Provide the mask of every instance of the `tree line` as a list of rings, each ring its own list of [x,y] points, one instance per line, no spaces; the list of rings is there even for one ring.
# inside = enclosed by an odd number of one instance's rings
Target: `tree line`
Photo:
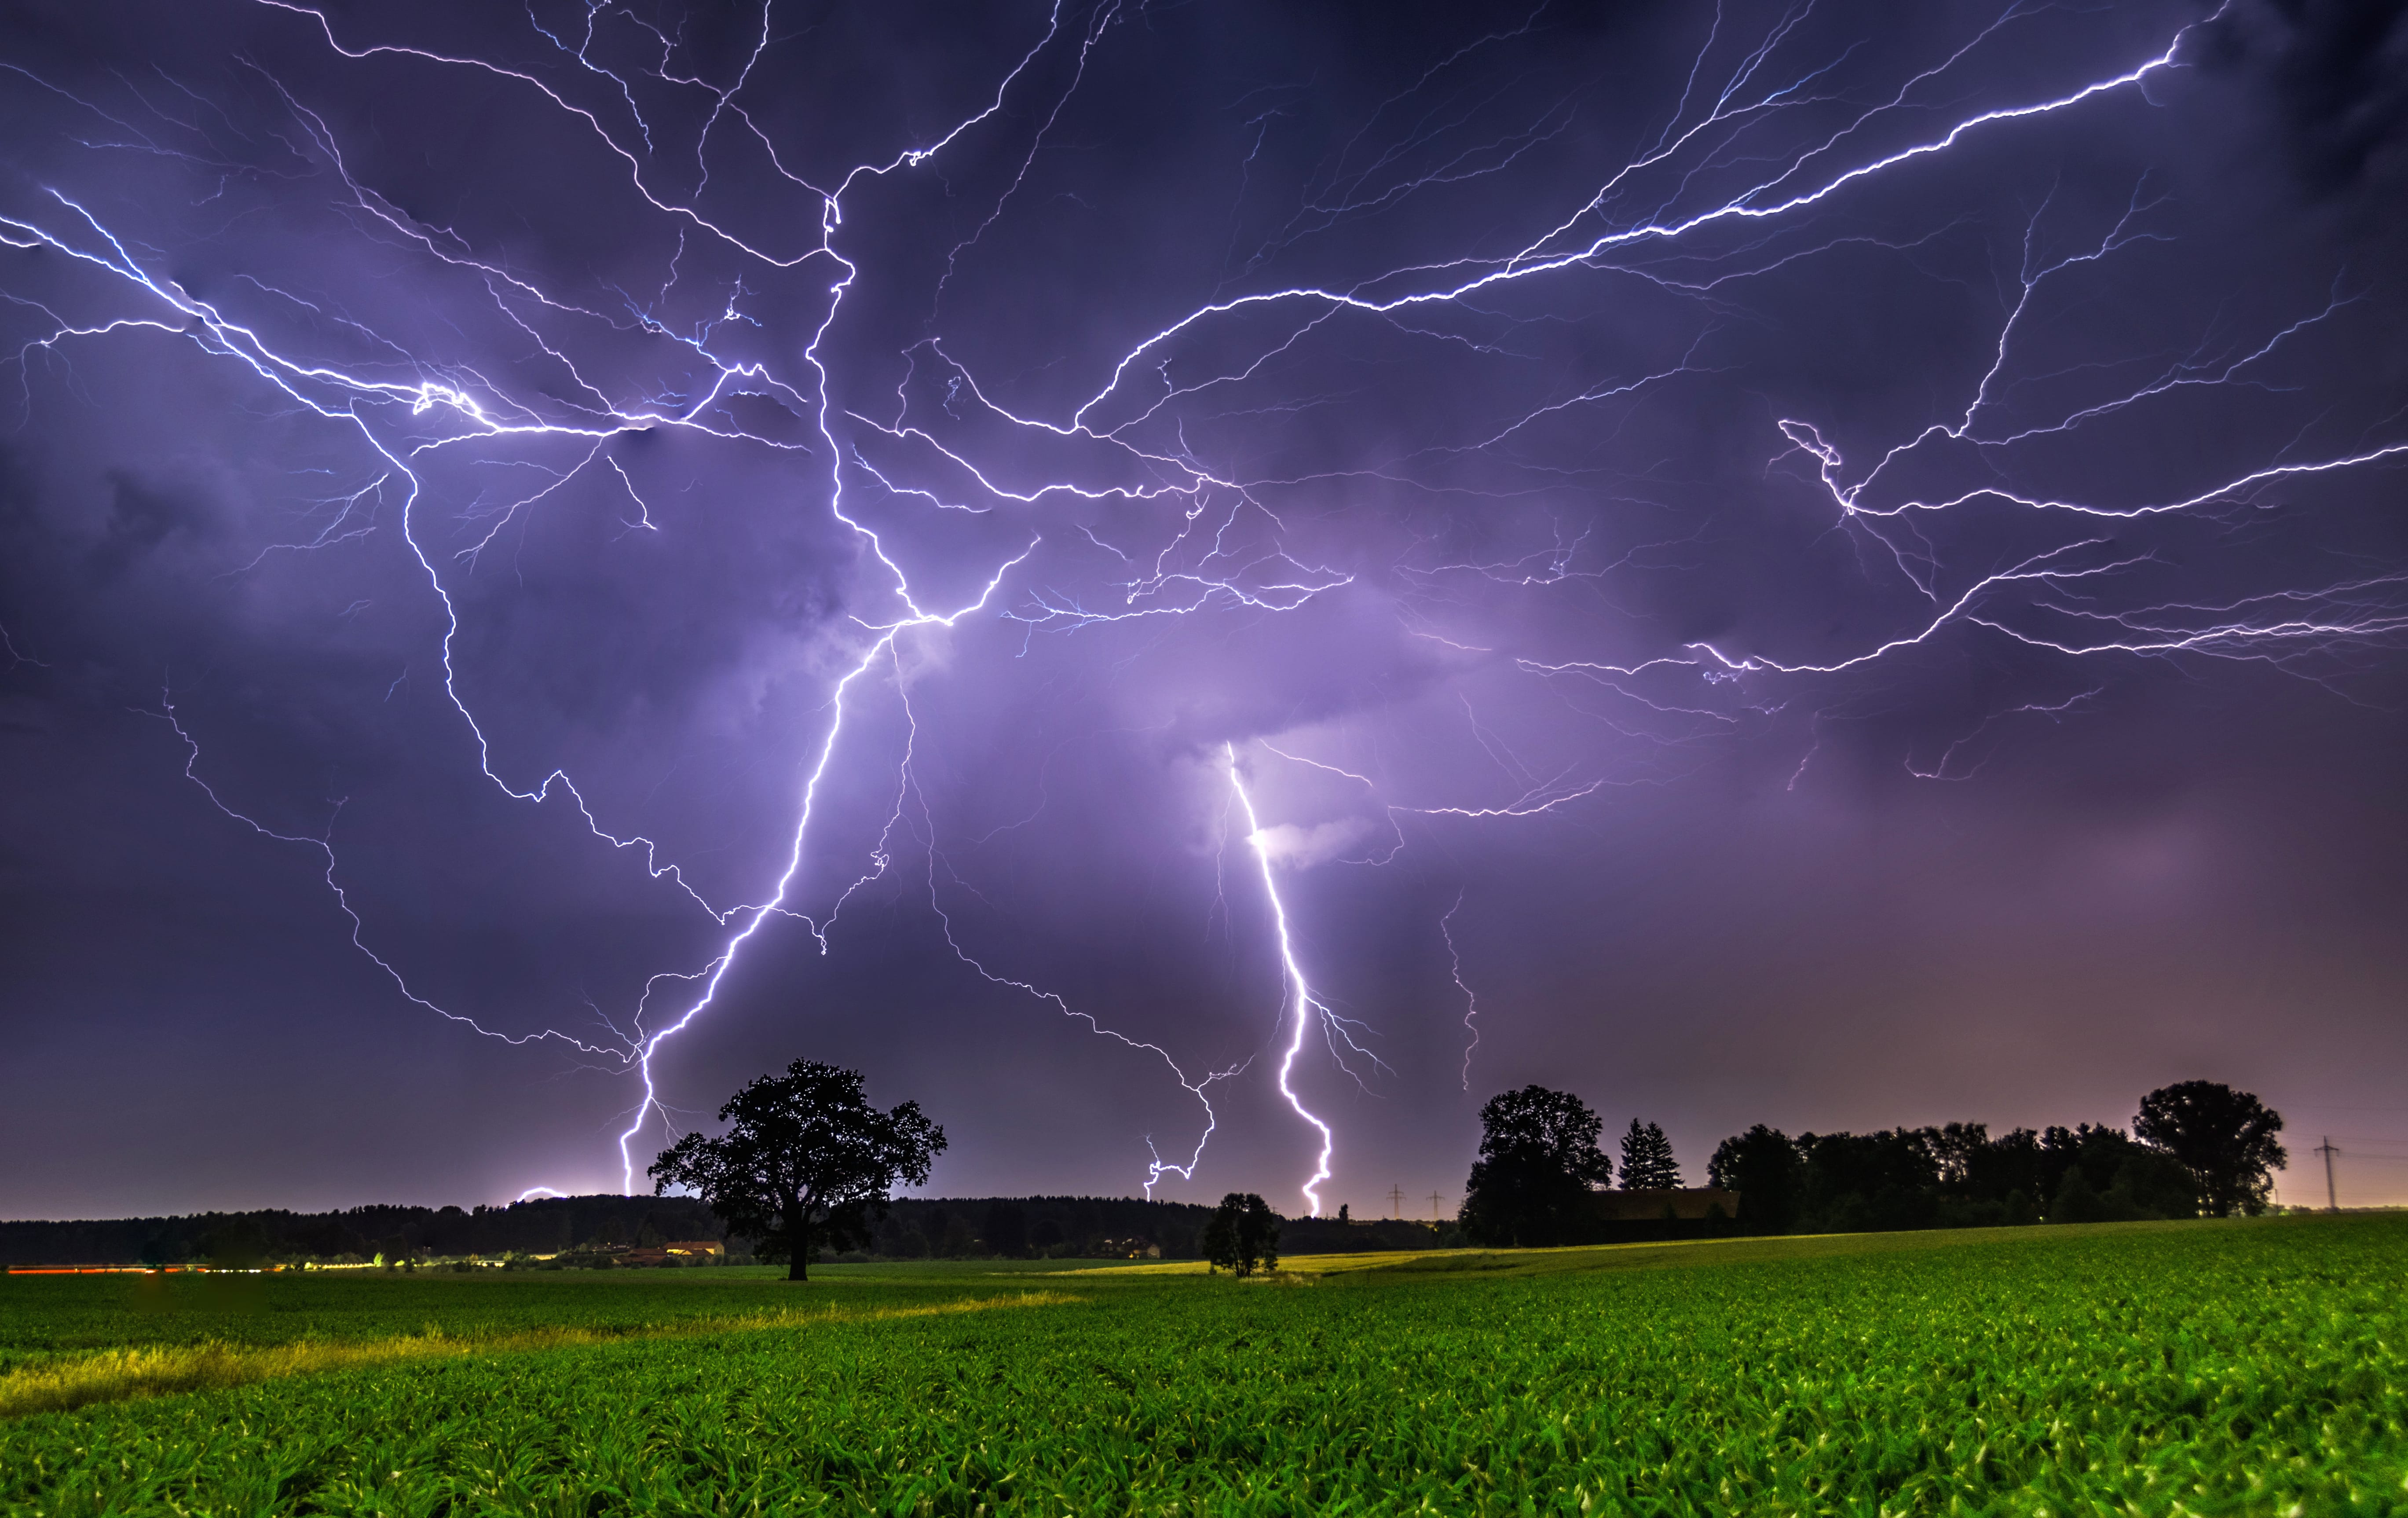
[[[441,1207],[372,1205],[320,1213],[301,1213],[280,1209],[109,1220],[0,1222],[0,1265],[150,1264],[367,1263],[380,1257],[389,1262],[455,1256],[593,1253],[660,1239],[722,1239],[724,1226],[698,1198],[605,1196],[537,1198],[503,1206]]]
[[[894,1200],[896,1183],[924,1184],[946,1137],[911,1101],[882,1111],[867,1103],[860,1073],[802,1060],[750,1083],[720,1109],[721,1135],[687,1134],[654,1160],[655,1197],[546,1198],[502,1208],[365,1208],[315,1216],[276,1211],[94,1223],[0,1223],[0,1264],[241,1262],[301,1258],[410,1261],[431,1254],[552,1253],[555,1263],[673,1239],[725,1239],[729,1253],[788,1262],[790,1280],[802,1281],[814,1256],[1119,1256],[1200,1257],[1242,1276],[1276,1267],[1284,1233],[1290,1253],[1332,1249],[1424,1248],[1462,1240],[1488,1247],[1593,1242],[1612,1225],[1597,1196],[1617,1172],[1600,1146],[1602,1120],[1577,1096],[1533,1084],[1492,1098],[1481,1110],[1483,1135],[1455,1227],[1280,1217],[1255,1194],[1230,1193],[1218,1207],[1091,1198],[995,1199],[972,1204]],[[1706,1166],[1716,1205],[1696,1221],[1705,1232],[1857,1231],[2258,1214],[2269,1204],[2284,1120],[2249,1093],[2194,1080],[2148,1093],[2130,1126],[2016,1128],[1994,1138],[1981,1123],[1792,1137],[1760,1124],[1722,1141]],[[1681,1185],[1682,1170],[1661,1126],[1634,1119],[1620,1138],[1622,1187],[1644,1207]]]
[[[2288,1159],[2278,1138],[2284,1120],[2253,1095],[2211,1081],[2190,1080],[2144,1096],[2128,1130],[2106,1124],[2016,1128],[1993,1138],[1984,1123],[1791,1136],[1760,1124],[1722,1141],[1706,1166],[1709,1184],[1737,1196],[1727,1232],[1840,1232],[2257,1215],[2270,1204],[2272,1170]],[[1614,1167],[1599,1147],[1602,1122],[1578,1096],[1533,1085],[1495,1097],[1482,1110],[1483,1138],[1459,1218],[1467,1239],[1484,1246],[1591,1242],[1608,1232],[1594,1195],[1609,1183]],[[1634,1122],[1623,1140],[1623,1185],[1633,1190],[1678,1183],[1679,1171],[1659,1127]]]
[[[588,1268],[622,1263],[624,1253],[683,1239],[720,1240],[728,1264],[755,1264],[752,1239],[733,1234],[699,1197],[603,1194],[464,1209],[374,1205],[313,1215],[280,1210],[109,1220],[0,1222],[0,1267],[84,1265],[408,1265],[476,1255],[528,1268]],[[1210,1254],[1205,1235],[1217,1211],[1215,1205],[1125,1197],[1043,1195],[1002,1197],[893,1197],[863,1239],[844,1250],[824,1249],[820,1257],[842,1263],[927,1260],[1148,1258],[1198,1260]],[[1426,1222],[1280,1218],[1279,1253],[1431,1249],[1443,1236]]]

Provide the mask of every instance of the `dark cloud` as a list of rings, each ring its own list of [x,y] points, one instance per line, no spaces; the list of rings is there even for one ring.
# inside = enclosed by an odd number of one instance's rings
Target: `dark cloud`
[[[2378,1100],[2400,1054],[2400,711],[2408,309],[2397,280],[2398,7],[1924,8],[1902,20],[1771,9],[1389,7],[1377,21],[1274,7],[912,7],[421,9],[380,16],[210,6],[25,11],[2,37],[0,570],[0,770],[10,1115],[46,1156],[0,1204],[19,1213],[488,1196],[617,1183],[616,1135],[642,1114],[637,1157],[755,1071],[803,1053],[857,1064],[954,1128],[941,1189],[1127,1191],[1217,1127],[1183,1196],[1294,1192],[1313,1148],[1274,1079],[1297,1024],[1240,792],[1255,806],[1298,965],[1333,1017],[1309,1026],[1290,1083],[1339,1133],[1330,1201],[1458,1184],[1479,1099],[1535,1079],[1665,1122],[1690,1162],[1736,1126],[2122,1118],[2147,1086],[2202,1073],[2252,1084],[2306,1122]],[[662,1109],[643,1114],[627,1052],[687,1010],[783,881],[700,1014],[652,1060]],[[2174,49],[2142,82],[2058,102]]]
[[[2262,78],[2278,106],[2305,180],[2316,193],[2330,195],[2360,191],[2372,183],[2398,182],[2403,133],[2408,133],[2408,7],[2396,0],[2270,0],[2237,8],[2225,34],[2228,65]]]

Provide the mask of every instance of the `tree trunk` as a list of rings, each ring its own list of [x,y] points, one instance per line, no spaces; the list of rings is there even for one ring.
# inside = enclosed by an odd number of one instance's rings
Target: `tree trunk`
[[[790,1205],[788,1215],[796,1219],[787,1230],[790,1267],[787,1281],[791,1282],[808,1282],[807,1267],[811,1246],[810,1226],[798,1201]]]

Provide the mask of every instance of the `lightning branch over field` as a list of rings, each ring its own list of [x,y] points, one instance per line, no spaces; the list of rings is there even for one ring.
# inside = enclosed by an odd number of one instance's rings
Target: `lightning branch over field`
[[[510,1045],[557,1043],[625,1076],[635,1096],[615,1140],[623,1186],[638,1184],[645,1132],[675,1124],[660,1056],[720,1006],[731,975],[781,923],[841,955],[838,917],[909,849],[924,859],[925,909],[952,958],[987,985],[1040,1002],[1172,1078],[1198,1127],[1172,1162],[1147,1132],[1142,1186],[1196,1179],[1222,1121],[1212,1099],[1262,1061],[1316,1152],[1299,1194],[1315,1213],[1340,1139],[1313,1082],[1337,1071],[1366,1092],[1392,1073],[1299,949],[1297,897],[1344,888],[1316,865],[1416,869],[1440,829],[1547,827],[1680,776],[1684,757],[1715,742],[1800,741],[1791,790],[1863,677],[1971,644],[2076,667],[2245,660],[2330,682],[2408,637],[2408,570],[2361,551],[2308,579],[2184,580],[2161,526],[2239,538],[2311,490],[2408,465],[2399,411],[2332,437],[2313,423],[2084,479],[2063,451],[2119,428],[2154,439],[2175,406],[2236,404],[2308,389],[2376,274],[2330,270],[2319,301],[2215,316],[2104,356],[2061,352],[2065,310],[2128,265],[2183,248],[2177,191],[2135,170],[2111,216],[2052,186],[2025,203],[1989,331],[1928,377],[1936,421],[1882,437],[1842,408],[1738,423],[1761,477],[1856,555],[1863,600],[1829,637],[1791,627],[1662,640],[1547,615],[1575,594],[1603,605],[1724,545],[1718,528],[1670,529],[1641,417],[1748,370],[1732,336],[1767,322],[1746,301],[1838,259],[1876,254],[1916,269],[1971,219],[1873,230],[1869,196],[1919,193],[1937,165],[1995,163],[2110,108],[2149,109],[2199,66],[2228,10],[2182,22],[2060,78],[1989,64],[2039,21],[2020,2],[1870,65],[1808,7],[1697,18],[1643,132],[1618,159],[1574,134],[1576,89],[1494,124],[1481,69],[1556,21],[1546,9],[1440,51],[1332,148],[1324,177],[1199,298],[1155,279],[1102,351],[1062,356],[956,336],[957,291],[1001,240],[1083,206],[1049,166],[1148,18],[1113,1],[1026,13],[941,122],[834,168],[780,96],[787,13],[766,5],[712,64],[687,28],[608,4],[539,10],[483,52],[280,0],[236,7],[286,61],[234,60],[223,105],[162,70],[101,94],[7,63],[9,84],[75,119],[74,153],[8,192],[0,240],[23,256],[0,281],[25,408],[90,348],[182,343],[219,365],[228,408],[272,409],[337,438],[351,475],[311,500],[308,531],[262,546],[226,578],[366,551],[391,526],[440,623],[427,659],[480,776],[510,802],[572,805],[590,839],[676,896],[709,949],[652,971],[606,1037],[498,1028],[422,993],[350,895],[337,834],[280,831],[234,801],[173,699],[160,699],[191,780],[230,821],[317,855],[355,944],[412,1004]],[[1249,951],[1282,986],[1268,1040],[1225,1048],[1048,990],[962,917],[994,908],[950,855],[924,767],[953,712],[914,692],[907,659],[994,658],[1059,669],[1108,642],[1107,683],[1141,684],[1187,647],[1265,635],[1309,652],[1375,621],[1415,641],[1454,698],[1429,728],[1476,762],[1398,766],[1360,756],[1315,715],[1228,718],[1181,738],[1184,762],[1225,778],[1269,913]],[[607,499],[622,540],[689,534],[639,451],[670,437],[774,468],[780,516],[824,515],[853,554],[814,652],[823,695],[808,736],[788,735],[781,864],[751,888],[716,887],[549,762],[532,784],[497,755],[466,588],[496,581],[534,518]],[[396,77],[464,92],[593,154],[667,257],[581,285],[375,179],[331,94]],[[266,263],[190,289],[174,271],[237,194],[263,211],[329,193],[346,246],[442,294],[441,318],[361,313]],[[1998,697],[1904,766],[1918,780],[1963,780],[2007,724],[2077,720],[2109,699],[2086,673],[2078,690]],[[867,866],[830,895],[816,881],[829,791],[861,775],[893,781]],[[1557,331],[1618,304],[1657,311],[1670,336],[1567,373],[1538,363]],[[1419,364],[1455,405],[1352,435],[1337,423],[1375,363]],[[1383,238],[1397,208],[1485,190],[1501,235],[1392,251]],[[1461,881],[1437,924],[1461,1010],[1463,1089],[1485,1026],[1454,936]],[[112,192],[105,164],[183,176],[191,208]],[[0,647],[10,671],[54,646],[12,609]],[[1551,714],[1508,735],[1483,716],[1498,692]],[[912,193],[970,208],[937,232],[902,215]],[[1253,745],[1290,765],[1273,785],[1243,768]],[[1246,177],[1283,112],[1253,115]],[[1598,516],[1570,523],[1553,503],[1577,488]],[[1506,363],[1533,363],[1543,382],[1491,385]],[[1306,783],[1350,797],[1319,821]],[[1310,253],[1315,279],[1264,273]],[[743,172],[759,206],[720,187]]]
[[[1277,949],[1283,971],[1283,1024],[1288,1030],[1277,1072],[1278,1090],[1289,1108],[1318,1134],[1319,1145],[1312,1172],[1299,1188],[1312,1215],[1319,1215],[1320,1200],[1316,1188],[1329,1178],[1334,1135],[1330,1125],[1304,1106],[1293,1085],[1296,1063],[1303,1051],[1308,1032],[1317,1024],[1337,1036],[1340,1031],[1336,1014],[1313,992],[1298,962],[1286,908],[1280,893],[1269,852],[1264,841],[1261,822],[1240,775],[1233,744],[1225,751],[1231,788],[1245,819],[1247,845],[1256,857],[1266,898],[1271,907]]]

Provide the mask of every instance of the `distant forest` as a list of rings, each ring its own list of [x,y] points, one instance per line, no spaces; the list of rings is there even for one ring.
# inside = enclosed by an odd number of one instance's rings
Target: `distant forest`
[[[2200,1211],[2198,1181],[2173,1156],[2134,1141],[2123,1129],[2103,1125],[2024,1129],[1992,1138],[1983,1124],[1952,1123],[1940,1127],[1788,1137],[1760,1125],[1724,1141],[1708,1165],[1711,1183],[1740,1193],[1739,1221],[1749,1233],[1851,1232],[2194,1217]]]
[[[1759,1124],[1721,1142],[1706,1166],[1710,1190],[1686,1196],[1708,1206],[1686,1212],[1672,1205],[1681,1172],[1660,1126],[1634,1119],[1622,1140],[1622,1196],[1607,1191],[1615,1167],[1599,1146],[1602,1120],[1579,1096],[1533,1084],[1493,1096],[1481,1110],[1483,1134],[1458,1220],[1465,1238],[1483,1247],[1536,1247],[1735,1234],[1840,1233],[2258,1215],[2273,1203],[2272,1170],[2286,1164],[2282,1117],[2253,1095],[2213,1081],[2188,1079],[2143,1096],[2129,1131],[2103,1124],[2015,1128],[1994,1138],[1983,1123],[1791,1136]],[[1659,1196],[1667,1205],[1657,1219],[1642,1213]]]
[[[533,1200],[475,1209],[370,1206],[311,1215],[283,1210],[82,1222],[0,1222],[0,1266],[93,1265],[418,1262],[467,1256],[552,1255],[573,1264],[606,1264],[616,1251],[683,1239],[723,1239],[724,1228],[704,1204],[689,1198],[605,1195]],[[1199,1257],[1199,1236],[1212,1210],[1202,1205],[1113,1198],[1040,1196],[955,1200],[897,1198],[875,1229],[868,1252],[837,1258],[1034,1258]],[[1430,1248],[1441,1235],[1428,1224],[1390,1220],[1340,1223],[1331,1218],[1285,1222],[1279,1247],[1284,1254]],[[748,1242],[725,1240],[732,1258],[749,1255]]]

